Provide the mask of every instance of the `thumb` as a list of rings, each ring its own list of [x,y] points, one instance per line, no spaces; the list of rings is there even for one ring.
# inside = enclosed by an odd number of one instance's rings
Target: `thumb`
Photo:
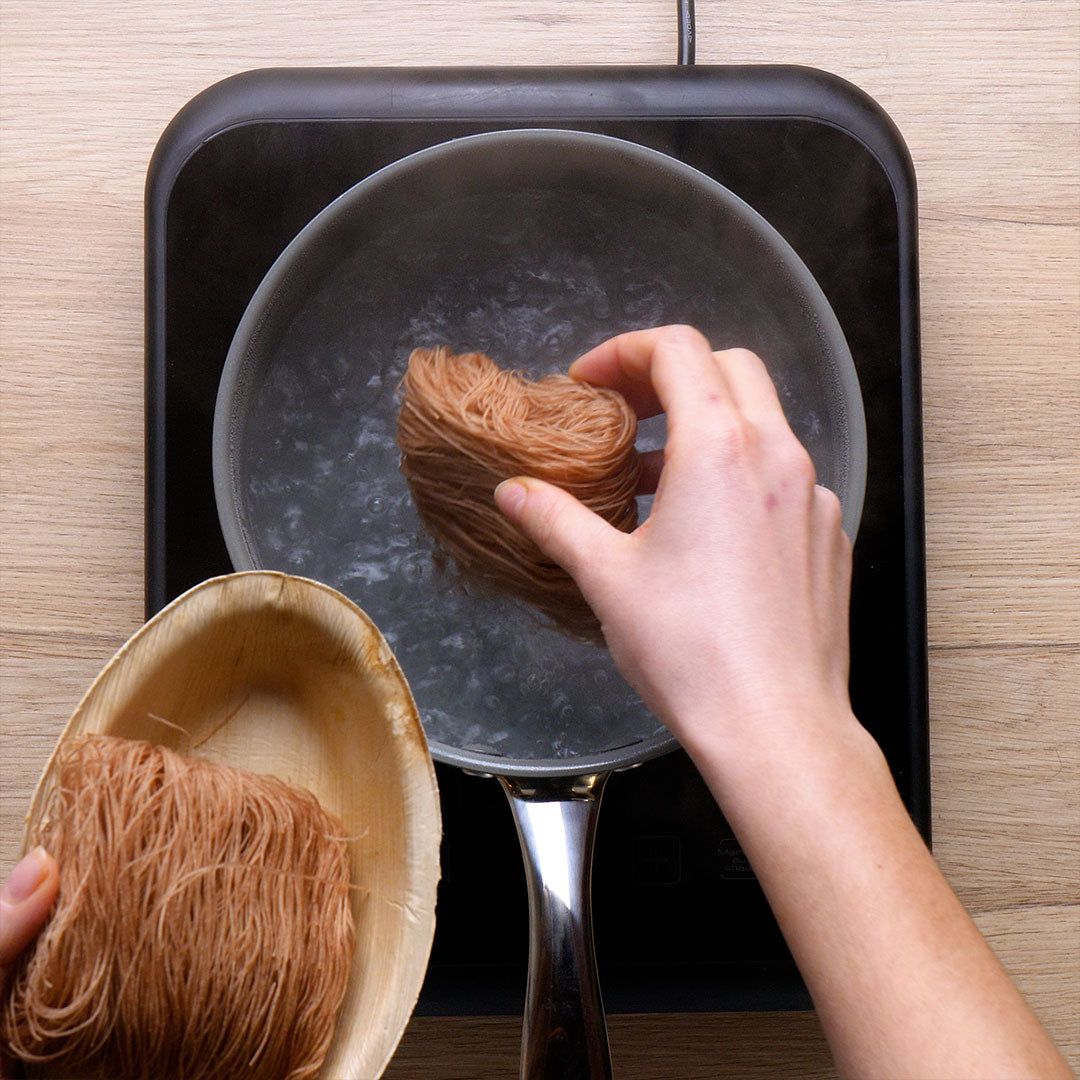
[[[55,860],[39,846],[25,856],[14,868],[0,889],[0,990],[6,981],[7,969],[36,935],[45,921],[59,888],[59,871]]]
[[[560,565],[583,587],[583,578],[592,577],[593,569],[604,564],[613,544],[625,536],[570,494],[556,486],[532,477],[514,477],[499,484],[495,490],[495,502],[499,509],[550,558]]]

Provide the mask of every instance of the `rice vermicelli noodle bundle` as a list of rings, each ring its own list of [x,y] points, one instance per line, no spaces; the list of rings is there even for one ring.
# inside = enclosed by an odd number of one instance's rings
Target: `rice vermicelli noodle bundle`
[[[135,740],[96,735],[72,737],[61,746],[47,812],[32,841],[45,847],[60,864],[60,892],[49,920],[33,946],[19,960],[0,1013],[0,1043],[12,1056],[39,1065],[48,1076],[107,1078],[166,1076],[186,1080],[216,1077],[300,1080],[316,1076],[326,1055],[350,971],[355,941],[348,848],[341,823],[309,793],[285,783]]]
[[[630,532],[637,523],[636,495],[640,470],[635,444],[638,421],[622,395],[559,374],[532,380],[520,373],[504,370],[482,353],[453,354],[447,347],[413,350],[402,384],[402,401],[398,419],[398,439],[403,469],[424,527],[464,576],[515,596],[535,606],[568,636],[601,641],[600,625],[571,577],[507,520],[494,504],[493,491],[499,482],[518,475],[537,477],[565,489],[617,528]]]

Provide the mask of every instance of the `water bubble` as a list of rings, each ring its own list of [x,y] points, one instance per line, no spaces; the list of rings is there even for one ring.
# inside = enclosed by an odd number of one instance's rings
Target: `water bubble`
[[[517,671],[515,667],[509,664],[502,664],[492,670],[492,678],[498,684],[504,686],[508,686],[512,684],[516,681]]]
[[[525,677],[521,680],[521,690],[523,694],[534,694],[543,691],[547,686],[550,680],[546,672],[533,670],[526,673]]]
[[[550,356],[562,357],[567,352],[572,333],[572,329],[569,323],[563,322],[555,325],[545,334],[540,343],[541,349]]]
[[[418,585],[429,573],[429,563],[426,558],[413,556],[402,560],[401,567],[401,575],[409,585]]]

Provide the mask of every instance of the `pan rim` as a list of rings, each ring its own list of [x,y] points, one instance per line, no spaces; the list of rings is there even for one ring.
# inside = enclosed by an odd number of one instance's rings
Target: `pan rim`
[[[282,250],[255,290],[233,334],[220,379],[215,406],[212,441],[212,466],[216,511],[229,556],[236,571],[263,569],[252,555],[229,448],[246,357],[257,328],[295,264],[317,246],[323,233],[334,226],[338,218],[404,174],[480,145],[491,147],[527,142],[590,145],[633,158],[649,168],[669,174],[722,203],[767,245],[810,304],[832,354],[836,357],[840,396],[847,414],[848,462],[861,462],[861,468],[848,468],[842,501],[844,530],[854,543],[862,513],[866,480],[867,444],[864,406],[858,376],[844,333],[822,289],[797,253],[771,224],[749,204],[707,174],[660,151],[619,137],[570,129],[522,127],[462,136],[427,147],[390,163],[354,184],[317,213]],[[680,745],[670,732],[662,730],[629,745],[564,759],[517,759],[469,750],[428,738],[432,756],[438,761],[485,775],[513,777],[572,777],[629,768],[674,750]]]

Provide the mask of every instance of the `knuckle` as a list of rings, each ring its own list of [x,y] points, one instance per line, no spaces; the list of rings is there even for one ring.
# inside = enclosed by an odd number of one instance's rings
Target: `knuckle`
[[[735,347],[724,351],[717,355],[723,357],[729,362],[736,365],[753,366],[758,366],[762,364],[760,357],[754,352],[748,349],[740,347]]]
[[[779,452],[780,458],[780,466],[785,477],[792,482],[810,487],[816,483],[816,470],[809,454],[800,442],[793,436],[784,440]]]
[[[671,324],[660,329],[657,340],[657,344],[682,348],[686,347],[699,348],[703,346],[711,351],[708,341],[700,331],[687,324]]]
[[[837,495],[829,489],[818,485],[815,489],[815,511],[825,526],[831,530],[840,530],[842,525],[843,513],[841,502]]]
[[[750,425],[736,415],[727,422],[712,424],[703,438],[709,457],[713,460],[726,465],[732,464],[749,456],[753,448],[756,435]]]

